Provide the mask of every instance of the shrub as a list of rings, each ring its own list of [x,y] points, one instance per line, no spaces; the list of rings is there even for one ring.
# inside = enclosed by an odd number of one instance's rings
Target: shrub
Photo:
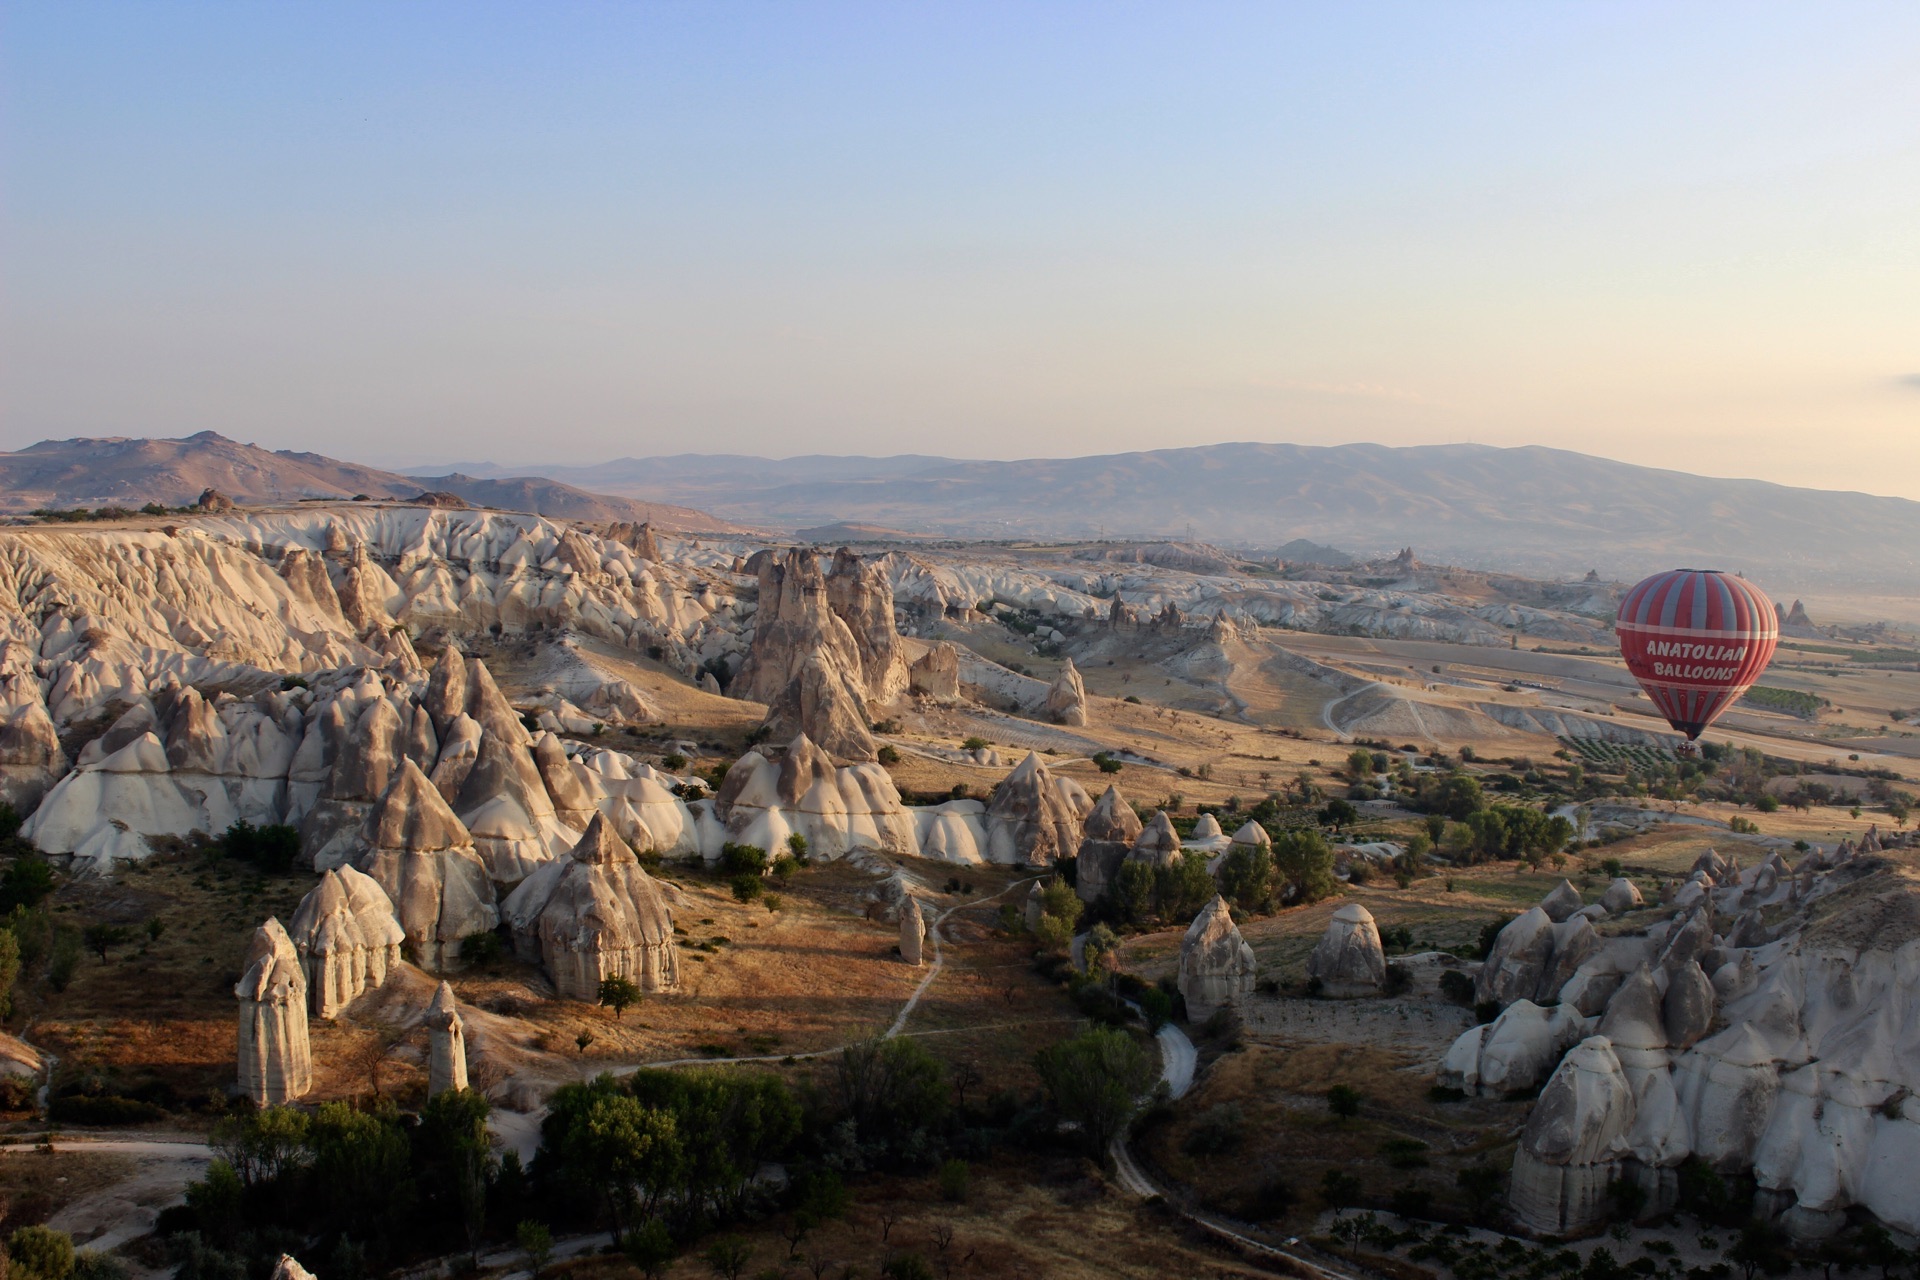
[[[1116,774],[1122,771],[1123,766],[1122,762],[1106,752],[1095,753],[1092,758],[1100,772],[1104,774]]]
[[[291,870],[300,848],[299,832],[295,827],[283,824],[269,824],[256,827],[244,820],[230,826],[222,837],[222,845],[227,856],[250,862],[263,872],[270,874],[285,874]]]
[[[1356,1088],[1343,1084],[1336,1084],[1329,1089],[1326,1096],[1329,1109],[1336,1117],[1342,1120],[1350,1119],[1358,1114],[1364,1097]]]
[[[743,903],[749,902],[760,896],[765,889],[759,874],[738,874],[731,878],[729,882],[734,898]]]
[[[686,768],[689,762],[687,757],[675,751],[663,757],[661,763],[662,767],[669,773],[677,773]]]
[[[74,1251],[71,1238],[67,1233],[43,1226],[27,1226],[15,1230],[7,1240],[7,1253],[11,1268],[23,1280],[66,1280],[74,1268]]]
[[[1207,1156],[1233,1153],[1239,1149],[1244,1139],[1247,1120],[1242,1109],[1235,1104],[1227,1103],[1213,1106],[1197,1121],[1182,1144],[1182,1151],[1191,1156]]]
[[[1464,971],[1457,969],[1444,969],[1440,975],[1438,985],[1441,994],[1453,1003],[1466,1007],[1473,1007],[1475,993],[1473,979]]]
[[[52,868],[46,860],[37,856],[24,856],[14,860],[0,877],[0,911],[10,911],[17,907],[33,908],[53,892],[54,884]]]
[[[1506,917],[1485,924],[1480,933],[1477,944],[1477,958],[1484,960],[1490,957],[1499,935],[1515,917]]]
[[[728,843],[723,845],[720,863],[723,873],[731,877],[750,875],[757,877],[767,871],[769,863],[767,851],[757,846]]]
[[[162,1108],[151,1103],[115,1095],[71,1094],[50,1099],[48,1118],[63,1123],[93,1126],[124,1126],[155,1122],[165,1119],[168,1113]]]
[[[76,1255],[71,1273],[71,1280],[130,1280],[131,1271],[126,1263],[116,1256],[96,1250],[87,1250]]]
[[[497,963],[503,958],[504,948],[500,937],[497,933],[482,930],[466,935],[460,940],[458,955],[461,961],[472,966],[484,968]]]
[[[877,751],[877,761],[884,766],[897,765],[901,759],[899,751],[890,744],[882,744]]]
[[[936,1280],[935,1272],[930,1264],[923,1258],[915,1254],[904,1254],[895,1257],[888,1261],[883,1268],[881,1274],[889,1280]]]
[[[1417,1219],[1426,1217],[1430,1209],[1432,1194],[1424,1189],[1413,1187],[1403,1187],[1395,1190],[1390,1197],[1390,1206],[1393,1213],[1404,1219]]]
[[[0,802],[0,839],[8,839],[16,835],[24,819],[11,803]]]
[[[941,1165],[937,1177],[940,1193],[943,1199],[957,1203],[965,1202],[969,1196],[971,1168],[967,1161],[958,1158],[945,1160]]]

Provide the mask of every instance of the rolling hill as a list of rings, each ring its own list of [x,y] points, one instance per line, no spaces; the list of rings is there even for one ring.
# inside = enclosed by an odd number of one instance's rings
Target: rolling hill
[[[306,452],[270,451],[233,441],[209,430],[183,439],[87,438],[43,441],[17,452],[0,453],[0,511],[19,513],[44,508],[191,504],[209,487],[247,505],[275,505],[316,498],[410,498],[427,489],[454,493],[474,505],[584,521],[651,520],[664,528],[696,532],[723,532],[737,527],[701,512],[672,504],[590,492],[547,477],[478,478],[461,474],[415,478]]]
[[[719,454],[620,460],[587,469],[545,468],[547,475],[577,483],[589,473],[597,489],[656,501],[696,503],[718,515],[790,529],[849,522],[941,535],[991,538],[1188,537],[1242,549],[1272,549],[1299,538],[1373,554],[1411,545],[1423,559],[1544,574],[1585,572],[1630,579],[1654,568],[1689,563],[1746,571],[1786,590],[1920,587],[1920,502],[1691,475],[1542,447],[1225,444],[1079,458],[975,462],[931,457],[763,459]]]

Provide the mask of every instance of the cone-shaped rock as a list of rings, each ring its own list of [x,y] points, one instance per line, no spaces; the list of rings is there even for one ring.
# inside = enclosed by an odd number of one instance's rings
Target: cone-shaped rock
[[[1309,957],[1307,969],[1309,976],[1319,980],[1324,994],[1338,998],[1372,995],[1381,991],[1386,975],[1386,958],[1374,918],[1366,908],[1356,903],[1347,903],[1334,912],[1322,937]]]
[[[467,830],[412,760],[403,760],[398,777],[368,819],[363,839],[369,850],[359,864],[387,895],[420,964],[429,970],[450,966],[458,962],[460,940],[472,933],[490,931],[498,922],[493,886]]]
[[[453,991],[449,983],[442,980],[424,1018],[428,1030],[430,1055],[428,1097],[445,1091],[466,1089],[468,1082],[464,1026]]]
[[[238,1066],[240,1090],[258,1106],[280,1105],[304,1095],[312,1088],[312,1062],[308,1028],[306,979],[296,949],[278,919],[270,918],[254,933],[243,963],[243,975],[234,988],[239,1005]]]
[[[597,1000],[599,984],[607,977],[624,976],[645,992],[669,991],[677,984],[678,960],[670,911],[658,887],[605,816],[597,814],[570,854],[539,867],[505,900],[504,913],[522,957],[541,961],[562,996],[587,1001]]]
[[[1056,723],[1071,726],[1084,726],[1088,724],[1088,702],[1083,680],[1069,657],[1047,691],[1044,708],[1046,715]]]
[[[288,931],[304,966],[313,1015],[329,1020],[366,989],[380,987],[400,960],[405,936],[385,891],[370,877],[347,865],[324,873],[319,883],[303,898],[293,916]]]
[[[1228,904],[1218,895],[1196,917],[1183,937],[1178,972],[1178,986],[1186,1002],[1188,1019],[1201,1023],[1222,1007],[1241,1008],[1252,995],[1255,981],[1256,965],[1254,954],[1233,922]]]
[[[1093,805],[1083,789],[1070,779],[1055,777],[1040,761],[1036,754],[1032,753],[993,790],[985,812],[989,859],[997,863],[1047,866],[1076,852],[1081,842],[1082,821]]]

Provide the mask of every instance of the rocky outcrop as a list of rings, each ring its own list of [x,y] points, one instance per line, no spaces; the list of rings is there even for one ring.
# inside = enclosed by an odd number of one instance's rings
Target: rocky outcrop
[[[769,704],[769,733],[780,741],[803,733],[835,757],[859,761],[873,760],[876,752],[868,729],[867,681],[861,647],[848,623],[834,612],[825,576],[811,552],[796,548],[779,557],[768,552],[756,555],[760,594],[752,648],[731,689],[736,696]]]
[[[908,691],[909,680],[908,666],[895,623],[894,593],[885,569],[843,547],[836,551],[826,576],[829,609],[847,625],[859,656],[863,692],[868,702],[879,705],[894,703]]]
[[[217,514],[233,511],[235,504],[232,499],[215,488],[209,487],[203,491],[194,505],[197,510]]]
[[[927,931],[919,902],[914,896],[907,895],[900,906],[899,937],[899,951],[903,962],[917,967],[922,964],[923,941]]]
[[[1440,1084],[1483,1096],[1496,1097],[1530,1093],[1549,1077],[1566,1051],[1586,1035],[1586,1023],[1577,1010],[1563,1004],[1547,1010],[1526,999],[1510,1004],[1492,1023],[1473,1027],[1457,1038],[1442,1060],[1436,1076]]]
[[[1600,943],[1588,917],[1573,914],[1557,924],[1543,907],[1535,906],[1507,924],[1496,937],[1494,947],[1476,979],[1476,998],[1505,1006],[1521,998],[1537,1002],[1556,999],[1562,987],[1594,953]]]
[[[458,1091],[468,1087],[468,1079],[464,1025],[454,993],[449,983],[442,980],[423,1019],[429,1037],[429,1098],[450,1090]]]
[[[1143,863],[1156,869],[1172,867],[1179,863],[1183,850],[1177,832],[1165,810],[1160,810],[1148,821],[1129,849],[1126,860]]]
[[[878,754],[868,726],[869,713],[855,673],[838,663],[828,650],[807,655],[792,678],[770,702],[766,729],[776,741],[804,734],[836,758],[856,762],[874,761]]]
[[[1204,1022],[1221,1008],[1240,1009],[1253,995],[1256,973],[1256,957],[1232,920],[1230,908],[1223,898],[1217,895],[1196,917],[1182,939],[1178,972],[1178,987],[1185,1000],[1189,1021]]]
[[[362,838],[367,851],[358,864],[385,892],[419,964],[432,971],[458,964],[461,940],[471,934],[491,931],[499,923],[494,888],[470,834],[412,760],[402,760],[399,773],[368,820]]]
[[[1232,841],[1224,832],[1216,816],[1211,813],[1204,813],[1197,819],[1187,840],[1183,842],[1185,847],[1198,850],[1211,856],[1226,852]]]
[[[1135,811],[1128,805],[1115,785],[1110,785],[1095,804],[1083,823],[1083,839],[1076,857],[1075,891],[1083,902],[1094,903],[1103,896],[1143,827]]]
[[[313,1015],[330,1020],[367,989],[380,987],[401,961],[401,949],[406,937],[387,895],[376,881],[349,865],[325,872],[316,887],[304,896],[291,919],[289,933],[304,968]]]
[[[1569,880],[1563,879],[1541,900],[1540,907],[1554,924],[1562,923],[1581,909],[1584,905],[1581,895]]]
[[[1076,852],[1081,842],[1082,823],[1093,803],[1076,781],[1056,777],[1044,766],[1032,752],[993,791],[984,814],[988,860],[1001,864],[1047,866]]]
[[[1374,918],[1366,908],[1356,903],[1347,903],[1334,912],[1322,937],[1309,957],[1307,969],[1310,979],[1317,979],[1323,994],[1339,999],[1379,994],[1387,976],[1385,954]]]
[[[909,688],[912,693],[941,702],[957,701],[960,696],[960,668],[958,650],[950,642],[940,641],[930,646],[909,668]]]
[[[507,898],[502,908],[521,958],[540,961],[562,997],[587,1001],[597,1001],[599,984],[610,976],[626,977],[644,992],[668,991],[678,984],[678,958],[670,911],[659,888],[604,816],[596,815],[574,849],[566,857],[540,867]]]
[[[1528,1117],[1514,1161],[1509,1198],[1515,1217],[1525,1229],[1544,1235],[1567,1236],[1592,1230],[1607,1220],[1607,1185],[1618,1175],[1636,1113],[1632,1091],[1610,1042],[1600,1035],[1582,1040],[1560,1063]]]
[[[1642,896],[1632,881],[1624,877],[1616,877],[1603,893],[1600,903],[1610,915],[1617,916],[1645,905]]]
[[[1043,709],[1046,716],[1055,723],[1071,726],[1086,726],[1089,722],[1088,701],[1083,680],[1072,660],[1068,657],[1047,691]]]
[[[783,754],[775,755],[771,749],[754,749],[733,764],[713,802],[713,813],[725,826],[728,841],[778,852],[785,849],[792,834],[805,838],[810,858],[837,859],[859,848],[908,855],[919,851],[916,827],[886,769],[876,763],[839,766],[803,734],[793,739]]]
[[[308,1029],[306,980],[296,948],[277,918],[270,918],[254,933],[243,962],[243,973],[234,990],[239,1003],[238,1066],[239,1089],[258,1106],[280,1105],[303,1096],[313,1087],[312,1060]]]

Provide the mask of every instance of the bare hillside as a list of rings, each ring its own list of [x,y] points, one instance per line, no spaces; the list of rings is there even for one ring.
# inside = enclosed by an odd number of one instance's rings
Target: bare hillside
[[[477,478],[463,474],[416,478],[306,452],[265,450],[209,431],[181,439],[87,438],[43,441],[15,453],[0,453],[0,511],[23,512],[45,507],[140,506],[153,501],[168,506],[187,505],[210,487],[243,504],[278,504],[318,498],[410,498],[425,489],[452,492],[472,504],[565,519],[592,521],[650,520],[665,527],[696,532],[717,532],[737,528],[702,512],[671,504],[593,493],[547,477]]]

